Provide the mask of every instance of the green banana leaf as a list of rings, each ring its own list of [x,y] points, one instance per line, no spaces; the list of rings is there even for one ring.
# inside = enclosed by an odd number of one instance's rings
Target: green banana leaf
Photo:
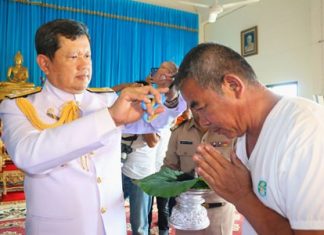
[[[150,195],[155,196],[167,198],[170,197],[175,197],[179,195],[184,192],[188,191],[190,189],[209,189],[208,185],[200,177],[196,178],[187,180],[182,177],[184,174],[183,172],[170,169],[171,168],[164,167],[158,172],[154,174],[148,176],[140,180],[134,180],[134,183],[138,185],[143,191]]]

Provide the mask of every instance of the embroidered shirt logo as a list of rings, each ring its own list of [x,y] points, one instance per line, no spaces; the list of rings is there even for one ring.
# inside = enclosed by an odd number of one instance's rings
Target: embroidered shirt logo
[[[261,197],[265,197],[267,192],[267,182],[262,180],[260,180],[258,184],[258,193],[259,193]]]

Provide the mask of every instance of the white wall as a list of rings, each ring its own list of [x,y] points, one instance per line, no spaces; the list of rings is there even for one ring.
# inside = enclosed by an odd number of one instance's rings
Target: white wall
[[[215,23],[211,24],[201,25],[200,36],[200,41],[212,41],[223,44],[232,48],[240,53],[240,31],[258,25],[258,54],[252,56],[246,57],[247,61],[253,66],[260,81],[264,84],[269,84],[293,81],[298,81],[299,86],[298,88],[300,96],[311,98],[313,94],[324,94],[324,42],[320,43],[319,41],[324,40],[323,34],[324,8],[324,0],[260,0],[260,2],[246,6],[217,19]]]

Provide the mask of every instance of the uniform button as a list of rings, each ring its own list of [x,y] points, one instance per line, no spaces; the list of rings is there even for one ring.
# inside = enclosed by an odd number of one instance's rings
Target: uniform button
[[[102,207],[100,211],[101,211],[102,214],[106,213],[107,209],[103,207]]]
[[[89,157],[94,157],[94,155],[95,155],[93,151],[92,151],[88,153]]]
[[[97,177],[97,182],[99,185],[102,181],[101,177]]]

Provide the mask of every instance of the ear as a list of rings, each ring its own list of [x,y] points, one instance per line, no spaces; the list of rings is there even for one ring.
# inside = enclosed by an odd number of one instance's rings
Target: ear
[[[245,85],[239,77],[233,74],[228,74],[224,76],[222,85],[222,89],[224,93],[228,93],[232,96],[238,98],[240,98],[243,91],[244,91],[245,87]]]
[[[47,75],[48,75],[49,71],[49,65],[50,61],[48,57],[44,55],[40,54],[38,56],[37,54],[37,59],[36,59],[39,66],[42,71]]]

